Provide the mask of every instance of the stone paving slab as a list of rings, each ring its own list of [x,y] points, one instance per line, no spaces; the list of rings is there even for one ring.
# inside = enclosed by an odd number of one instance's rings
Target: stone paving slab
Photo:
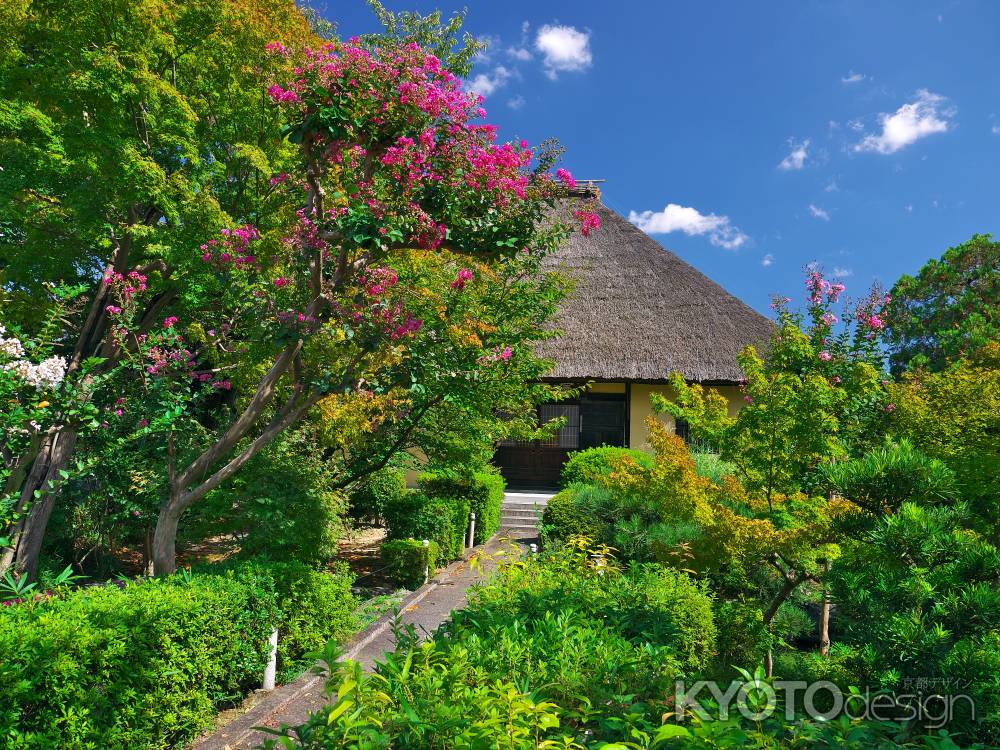
[[[278,728],[282,725],[295,725],[303,723],[309,715],[322,707],[327,700],[323,692],[326,676],[314,674],[310,669],[296,680],[269,693],[260,693],[258,702],[229,723],[195,742],[189,750],[251,750],[258,747],[268,735],[255,728],[260,727]],[[470,552],[480,556],[481,565],[474,569],[469,563],[469,556],[438,572],[432,580],[406,597],[398,606],[403,622],[414,626],[422,637],[426,637],[447,620],[451,612],[466,607],[468,589],[488,575],[497,565],[496,555],[505,547],[498,536]],[[393,612],[388,612],[349,642],[342,658],[361,662],[366,671],[372,671],[375,661],[395,648],[392,630]],[[537,539],[534,531],[516,530],[510,534],[522,550]]]

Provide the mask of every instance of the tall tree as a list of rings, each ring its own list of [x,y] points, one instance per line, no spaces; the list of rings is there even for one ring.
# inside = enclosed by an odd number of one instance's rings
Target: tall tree
[[[156,330],[170,305],[199,306],[219,292],[219,281],[189,252],[208,232],[253,219],[266,227],[276,192],[269,180],[295,153],[277,134],[279,118],[259,89],[260,72],[291,65],[284,57],[268,55],[262,47],[271,39],[299,45],[313,38],[306,21],[291,0],[244,2],[240,0],[142,0],[126,4],[105,0],[42,1],[4,4],[5,35],[0,51],[0,145],[5,158],[0,177],[0,270],[6,320],[31,328],[47,315],[45,284],[55,279],[84,288],[90,301],[86,312],[71,319],[56,348],[67,360],[67,383],[93,355],[103,361],[93,374],[115,368],[128,346],[114,334],[115,284],[133,271],[149,285],[134,318],[137,336]],[[1,567],[12,563],[32,574],[55,497],[51,490],[73,453],[80,424],[68,410],[53,419],[16,494],[19,511]],[[90,395],[86,380],[76,392],[78,402]]]
[[[226,276],[229,328],[216,330],[220,349],[231,352],[229,337],[267,355],[269,363],[229,421],[219,425],[205,445],[177,446],[170,434],[170,492],[161,507],[153,541],[154,570],[160,575],[174,571],[177,529],[183,512],[226,481],[281,432],[301,419],[319,402],[368,400],[392,415],[393,449],[403,448],[424,415],[446,397],[434,380],[515,356],[502,325],[461,341],[451,335],[465,287],[473,282],[498,284],[497,270],[528,258],[524,271],[564,239],[570,227],[547,220],[560,188],[550,174],[552,151],[496,141],[496,128],[477,121],[485,115],[479,96],[463,92],[457,72],[467,71],[467,50],[440,59],[405,34],[359,40],[327,42],[318,49],[294,50],[276,41],[267,46],[276,57],[295,60],[295,75],[269,86],[268,95],[286,114],[288,138],[301,149],[298,169],[275,178],[294,198],[305,197],[287,231],[262,236],[254,227],[237,227],[201,244],[200,260]],[[431,253],[470,257],[469,267],[452,260],[446,277],[412,268],[412,258]],[[433,49],[450,50],[456,45],[456,25],[434,26],[440,39]],[[589,228],[593,215],[581,210],[577,217]]]
[[[894,372],[921,367],[936,371],[994,341],[1000,340],[1000,243],[993,241],[990,235],[976,234],[968,241],[947,250],[941,258],[928,261],[915,276],[903,275],[891,290],[891,302],[886,308],[887,338],[891,366]]]

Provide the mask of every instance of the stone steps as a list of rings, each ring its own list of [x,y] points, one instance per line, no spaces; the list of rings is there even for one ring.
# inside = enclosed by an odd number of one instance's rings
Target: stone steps
[[[540,522],[542,512],[551,494],[547,493],[523,492],[506,493],[501,511],[501,528],[516,531],[536,531]]]

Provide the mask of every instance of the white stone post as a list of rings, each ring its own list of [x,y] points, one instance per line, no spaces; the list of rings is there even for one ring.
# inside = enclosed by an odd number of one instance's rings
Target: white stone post
[[[426,584],[429,579],[429,559],[425,566],[425,570],[424,583]],[[422,543],[424,548],[428,548],[431,541],[424,539]]]
[[[468,542],[466,546],[470,548],[474,547],[475,526],[476,522],[476,516],[475,512],[470,512],[470,524],[468,534]]]
[[[274,690],[275,686],[277,653],[278,633],[278,629],[274,628],[269,637],[269,659],[265,669],[262,688],[266,691]]]

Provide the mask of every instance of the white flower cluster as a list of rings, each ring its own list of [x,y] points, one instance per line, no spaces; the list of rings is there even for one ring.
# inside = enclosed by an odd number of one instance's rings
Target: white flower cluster
[[[0,354],[14,360],[1,366],[3,370],[10,372],[38,390],[57,387],[65,377],[67,364],[64,357],[52,356],[36,365],[23,358],[25,352],[23,346],[17,338],[5,338],[6,329],[0,324]]]
[[[18,359],[24,356],[24,349],[20,341],[15,338],[5,338],[6,329],[0,324],[0,354],[13,359]]]

